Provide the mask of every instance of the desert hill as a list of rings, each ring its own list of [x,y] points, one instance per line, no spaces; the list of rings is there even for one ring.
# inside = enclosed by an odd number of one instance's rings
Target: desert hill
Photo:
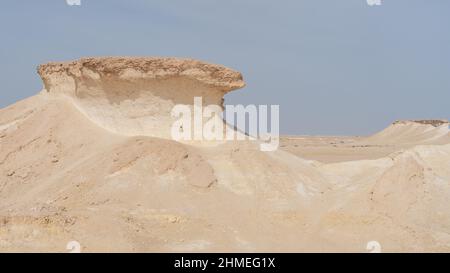
[[[250,141],[230,141],[204,145],[176,142],[169,137],[171,119],[170,110],[176,103],[191,104],[194,96],[202,95],[205,104],[222,104],[224,94],[245,86],[241,73],[224,67],[189,59],[105,57],[42,65],[38,70],[45,87],[39,94],[0,110],[0,251],[41,251],[66,252],[66,244],[73,240],[80,242],[83,251],[169,252],[184,251],[258,252],[263,251],[345,251],[366,252],[366,243],[373,240],[380,242],[384,251],[450,251],[450,142],[448,138],[448,123],[409,122],[395,124],[372,137],[339,139],[287,138],[278,151],[261,152],[258,143]],[[381,151],[374,157],[367,155],[377,150]]]

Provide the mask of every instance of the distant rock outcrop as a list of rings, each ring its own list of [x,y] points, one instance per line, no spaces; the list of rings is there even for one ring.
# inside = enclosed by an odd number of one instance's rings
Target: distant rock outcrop
[[[442,144],[449,143],[450,139],[449,122],[446,120],[403,120],[401,121],[396,121],[388,127],[380,132],[363,140],[363,141],[367,143],[386,144],[390,144],[394,143],[399,145],[404,144]]]
[[[393,125],[400,124],[412,124],[414,123],[427,125],[431,125],[435,127],[439,127],[445,125],[449,126],[449,121],[447,120],[400,120],[393,122]]]

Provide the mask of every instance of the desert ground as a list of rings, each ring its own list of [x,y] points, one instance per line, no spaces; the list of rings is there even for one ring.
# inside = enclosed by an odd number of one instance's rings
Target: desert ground
[[[322,136],[282,136],[278,151],[263,152],[256,141],[208,141],[178,142],[171,139],[170,128],[173,121],[170,112],[175,104],[192,104],[193,96],[202,96],[205,104],[222,104],[224,95],[245,85],[242,75],[236,71],[220,66],[189,59],[158,58],[104,57],[44,64],[37,68],[45,86],[38,94],[0,110],[0,252],[68,252],[66,245],[72,241],[79,242],[82,252],[367,252],[367,242],[378,241],[383,252],[450,252],[450,142],[449,123],[445,120],[422,120],[396,121],[375,135],[342,137]]]

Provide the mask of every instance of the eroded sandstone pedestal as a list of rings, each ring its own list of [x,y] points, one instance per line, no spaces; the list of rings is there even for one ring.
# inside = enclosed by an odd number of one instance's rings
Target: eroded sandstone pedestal
[[[133,136],[141,135],[167,138],[171,138],[171,129],[174,119],[171,115],[171,111],[175,105],[183,104],[192,106],[195,97],[202,97],[204,105],[222,105],[224,95],[231,91],[246,86],[240,73],[222,66],[210,64],[190,59],[161,58],[103,57],[101,58],[85,58],[70,62],[60,62],[50,63],[39,66],[38,71],[44,83],[45,92],[52,96],[61,96],[71,100],[78,108],[82,112],[98,125],[108,130],[122,135]]]

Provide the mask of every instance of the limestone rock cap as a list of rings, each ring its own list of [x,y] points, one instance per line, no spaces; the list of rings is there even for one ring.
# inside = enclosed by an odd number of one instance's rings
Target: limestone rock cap
[[[402,124],[415,124],[430,125],[435,127],[439,127],[445,125],[449,126],[449,121],[444,119],[434,119],[432,120],[398,120],[393,123],[393,125]]]
[[[133,80],[137,78],[150,79],[165,79],[173,77],[185,77],[196,80],[209,86],[215,87],[224,92],[227,92],[244,87],[245,83],[241,74],[238,72],[220,65],[211,64],[193,59],[186,59],[167,57],[88,57],[73,61],[65,62],[52,62],[38,66],[38,72],[43,80],[47,90],[51,87],[47,85],[51,82],[50,80],[54,74],[66,74],[76,78],[82,78],[84,68],[96,73],[101,77],[116,76],[124,80]]]

